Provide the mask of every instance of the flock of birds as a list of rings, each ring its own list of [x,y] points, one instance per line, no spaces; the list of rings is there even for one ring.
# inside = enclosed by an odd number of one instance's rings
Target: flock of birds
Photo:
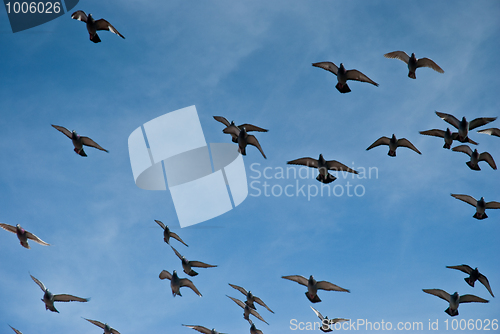
[[[453,141],[476,145],[478,144],[467,136],[469,131],[494,121],[497,117],[487,117],[477,118],[468,123],[465,117],[460,121],[452,115],[436,111],[436,115],[459,130],[453,133],[450,129],[433,129],[419,132],[423,135],[439,137],[444,139],[444,149],[450,149]],[[220,115],[213,118],[225,125],[223,133],[230,134],[233,142],[238,144],[238,151],[245,156],[247,144],[257,147],[264,158],[267,158],[256,137],[247,132],[265,132],[269,130],[250,124],[236,125]],[[337,179],[327,171],[344,171],[357,174],[358,172],[335,160],[326,161],[321,153],[318,159],[306,157],[288,161],[287,164],[305,166],[318,169],[318,181],[327,184]],[[337,75],[336,89],[341,93],[352,92],[347,83],[348,80],[366,82],[376,86],[379,85],[358,70],[346,70],[342,62],[338,68],[333,62],[320,62],[311,64]],[[268,324],[257,311],[255,303],[274,313],[261,299],[242,287],[228,283],[232,287],[247,297],[244,302],[231,296],[227,296],[244,310],[243,318],[250,323],[250,334],[262,334],[250,318],[251,315]],[[351,292],[328,281],[316,281],[312,275],[308,278],[298,275],[291,275],[281,277],[307,287],[306,296],[311,303],[322,302],[317,294],[318,290]],[[217,266],[198,261],[189,261],[170,245],[170,238],[175,239],[184,245],[188,246],[180,237],[159,220],[154,220],[163,230],[164,241],[169,245],[180,260],[184,273],[191,277],[199,275],[193,268],[212,268]],[[486,303],[489,301],[471,294],[460,295],[456,292],[452,294],[440,289],[422,289],[426,293],[434,295],[448,302],[450,306],[444,311],[451,316],[458,315],[458,304],[476,302]],[[125,39],[109,22],[103,19],[95,20],[91,15],[79,10],[72,14],[72,18],[86,23],[90,40],[95,43],[102,42],[96,31],[107,30]],[[407,64],[409,72],[408,77],[416,79],[416,69],[422,67],[428,67],[440,73],[445,73],[435,62],[428,58],[417,59],[413,52],[410,57],[404,51],[395,51],[383,55],[387,58],[399,59]],[[30,274],[31,278],[44,292],[42,300],[47,310],[59,312],[54,306],[54,302],[87,302],[90,298],[83,298],[68,294],[54,294],[39,280]],[[493,157],[487,152],[480,153],[466,145],[460,145],[453,148],[452,151],[466,153],[471,159],[465,163],[470,169],[480,171],[479,162],[484,161],[496,170],[497,168]],[[181,295],[181,287],[188,287],[201,298],[202,295],[190,279],[179,277],[175,269],[172,273],[163,269],[159,275],[160,280],[169,279],[173,297]],[[87,136],[82,136],[61,126],[51,125],[72,140],[75,152],[81,156],[86,157],[83,146],[93,147],[106,152],[109,152]],[[397,147],[406,147],[421,155],[421,152],[406,138],[397,139],[394,133],[391,138],[383,136],[370,145],[366,150],[386,144],[389,148],[388,156],[395,157]],[[486,202],[482,196],[478,201],[470,195],[450,194],[454,197],[476,207],[476,212],[473,217],[477,219],[487,219],[485,209],[500,209],[500,202]],[[494,296],[487,278],[476,269],[464,264],[456,266],[447,266],[447,268],[459,270],[469,275],[465,280],[472,288],[477,280],[484,285],[493,298]],[[0,223],[1,228],[16,234],[22,246],[29,249],[28,239],[46,246],[50,245],[34,234],[25,230],[18,224],[16,226]],[[311,306],[314,312],[323,324],[320,328],[323,332],[331,332],[329,325],[350,320],[342,318],[329,319]],[[103,329],[105,334],[120,334],[117,330],[100,321],[82,318]],[[219,334],[217,330],[198,325],[182,325],[202,333],[211,334]],[[490,128],[477,132],[500,137],[500,128]],[[23,333],[9,325],[17,334]]]

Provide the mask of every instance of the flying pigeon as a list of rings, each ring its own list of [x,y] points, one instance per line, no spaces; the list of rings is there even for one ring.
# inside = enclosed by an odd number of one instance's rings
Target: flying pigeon
[[[181,325],[193,329],[201,333],[208,334],[224,334],[226,333],[221,333],[217,331],[214,329],[210,330],[207,328],[202,326],[194,325],[183,325],[185,324]]]
[[[478,271],[477,266],[474,270],[469,266],[465,264],[461,264],[463,265],[451,266],[447,266],[447,268],[456,269],[461,271],[467,274],[469,274],[469,277],[463,279],[472,287],[474,287],[474,285],[475,281],[479,280],[487,289],[493,298],[495,296],[494,295],[491,289],[488,279],[482,274]]]
[[[476,209],[476,213],[472,216],[475,218],[481,220],[489,217],[487,215],[485,212],[485,209],[500,209],[500,203],[498,202],[493,201],[489,202],[486,203],[483,197],[482,197],[478,200],[474,199],[472,196],[460,194],[451,194],[453,197],[463,201],[475,207]]]
[[[30,249],[30,247],[28,243],[28,239],[32,240],[42,245],[49,246],[49,244],[45,242],[32,233],[25,230],[18,223],[15,227],[4,223],[0,223],[0,227],[8,231],[16,234],[22,246],[28,249]]]
[[[95,20],[89,12],[88,17],[84,11],[78,10],[71,15],[72,18],[86,23],[87,28],[89,35],[91,41],[95,43],[101,42],[101,41],[97,33],[98,30],[107,30],[118,35],[124,39],[126,38],[118,32],[109,22],[103,19]]]
[[[104,334],[120,334],[118,331],[113,328],[110,327],[107,323],[105,324],[96,320],[91,320],[86,318],[82,318],[97,326],[103,329],[104,329]]]
[[[245,320],[247,320],[251,325],[252,323],[250,319],[249,320],[249,315],[251,314],[260,320],[264,322],[269,325],[260,315],[256,310],[250,308],[248,305],[237,299],[226,295],[228,297],[231,299],[242,308],[244,309],[244,313],[243,315]]]
[[[396,149],[399,147],[406,147],[411,149],[419,154],[421,154],[421,152],[409,141],[406,138],[396,139],[395,135],[393,134],[391,138],[386,137],[384,136],[376,140],[373,144],[369,146],[366,150],[369,150],[377,146],[383,145],[387,145],[389,146],[389,150],[388,155],[392,157],[396,157]]]
[[[237,126],[235,124],[233,120],[230,124],[227,119],[221,116],[213,116],[214,119],[227,126],[223,130],[224,133],[228,133],[227,129],[231,127],[235,127],[239,129],[240,131],[243,127],[245,128],[247,132],[255,131],[262,132],[268,132],[268,130],[255,126],[251,124],[244,124]],[[231,133],[233,143],[237,143],[238,141],[238,136],[233,133]],[[234,129],[232,132],[235,132]]]
[[[451,132],[449,128],[448,128],[444,131],[439,129],[435,129],[423,131],[418,132],[423,135],[433,136],[437,137],[444,138],[445,143],[443,147],[443,148],[450,149],[453,142],[453,141],[458,139],[458,133],[454,132],[454,133]],[[468,137],[468,142],[472,144],[476,145],[478,144],[469,138]]]
[[[460,145],[453,148],[452,151],[465,153],[471,157],[470,161],[466,162],[467,165],[470,169],[478,171],[481,170],[478,164],[481,161],[486,161],[495,171],[497,168],[495,162],[492,156],[487,152],[483,152],[480,155],[476,148],[473,152],[469,146],[465,145]]]
[[[309,300],[313,303],[321,302],[321,300],[317,294],[318,289],[330,291],[334,291],[351,292],[348,290],[340,287],[336,285],[326,281],[319,281],[319,282],[314,279],[313,275],[310,275],[310,278],[308,279],[300,275],[293,275],[289,276],[282,276],[282,278],[290,280],[298,283],[302,285],[307,286],[308,290],[305,294]]]
[[[448,314],[453,317],[459,315],[458,308],[460,303],[468,303],[475,302],[488,303],[489,301],[474,295],[464,295],[460,296],[457,292],[451,295],[445,291],[440,289],[423,289],[424,292],[434,295],[440,298],[449,302],[449,307],[444,311]]]
[[[49,311],[60,313],[54,306],[54,302],[67,302],[74,301],[83,302],[87,302],[91,299],[87,298],[82,298],[71,295],[65,294],[61,294],[55,295],[50,292],[43,284],[43,283],[31,275],[30,275],[33,281],[44,291],[44,295],[42,300],[45,304],[45,308],[51,310]]]
[[[168,244],[171,237],[179,241],[186,246],[188,246],[177,234],[171,231],[170,230],[168,226],[164,225],[165,224],[158,220],[155,220],[155,221],[164,231],[164,241]]]
[[[229,283],[230,286],[239,291],[246,296],[246,300],[245,303],[251,308],[255,310],[256,308],[254,304],[254,302],[264,307],[269,311],[273,313],[274,313],[259,297],[255,296],[249,291],[248,292],[242,287],[235,285]]]
[[[320,326],[320,330],[324,332],[329,332],[334,331],[330,328],[330,324],[334,324],[340,322],[350,321],[350,319],[339,318],[329,319],[327,318],[329,317],[323,317],[321,313],[311,306],[310,305],[311,308],[315,313],[321,321],[322,325]]]
[[[487,128],[489,129],[480,130],[476,132],[481,133],[495,136],[500,137],[500,129],[496,128]]]
[[[18,334],[22,334],[23,333],[18,330],[9,325],[9,326],[14,332]]]
[[[189,261],[183,256],[174,248],[171,246],[177,256],[182,262],[183,271],[190,276],[194,277],[198,275],[198,273],[193,270],[192,271],[192,267],[207,268],[217,267],[217,265],[212,265],[208,264],[198,261]]]
[[[351,173],[358,174],[358,172],[335,160],[326,161],[321,153],[318,160],[309,157],[296,159],[297,160],[288,161],[287,164],[296,165],[301,165],[314,168],[318,168],[319,174],[316,179],[320,182],[327,184],[332,182],[338,178],[328,173],[328,170],[341,171],[346,171]]]
[[[173,274],[171,274],[165,270],[164,270],[160,273],[159,278],[162,279],[168,279],[172,282],[170,284],[171,286],[172,294],[175,298],[176,295],[182,296],[180,292],[180,288],[183,287],[188,287],[192,289],[197,295],[201,297],[202,296],[201,294],[195,286],[189,279],[185,278],[180,279],[178,276],[176,271],[174,269]]]
[[[229,126],[223,130],[224,133],[231,134],[233,141],[235,137],[239,147],[238,150],[242,155],[246,155],[246,150],[247,144],[253,145],[253,146],[257,147],[263,156],[266,160],[267,158],[262,149],[258,141],[255,136],[247,134],[247,129],[243,126],[241,129],[235,126]]]
[[[403,51],[396,51],[385,54],[384,53],[384,57],[394,59],[398,59],[406,63],[408,66],[409,71],[408,76],[413,79],[417,79],[416,78],[415,72],[417,68],[422,67],[428,67],[440,73],[445,73],[435,62],[428,58],[417,59],[413,52],[410,57]]]
[[[343,63],[340,63],[340,67],[337,67],[334,63],[330,62],[319,62],[317,63],[313,63],[312,66],[321,68],[330,72],[336,75],[338,82],[336,86],[335,86],[340,93],[347,93],[351,91],[347,83],[348,80],[353,80],[357,81],[366,82],[378,86],[378,84],[359,71],[354,69],[352,70],[345,70]]]
[[[260,330],[256,328],[256,327],[250,319],[251,326],[250,329],[250,334],[262,334],[264,333]]]
[[[103,148],[91,139],[88,137],[83,136],[79,136],[74,130],[71,132],[65,128],[61,126],[52,125],[53,127],[61,132],[71,139],[75,148],[74,149],[75,152],[81,156],[85,157],[87,156],[84,150],[83,149],[83,145],[93,147],[103,151],[108,152],[107,150]]]
[[[463,143],[468,142],[468,131],[484,125],[496,120],[497,117],[485,117],[477,118],[471,121],[472,122],[468,122],[464,116],[461,121],[452,115],[435,111],[436,115],[445,121],[453,126],[458,129],[458,135],[457,140]]]

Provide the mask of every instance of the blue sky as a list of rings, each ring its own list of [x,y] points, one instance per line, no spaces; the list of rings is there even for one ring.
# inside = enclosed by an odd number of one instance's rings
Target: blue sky
[[[13,34],[5,11],[0,10],[0,183],[1,223],[20,224],[53,246],[45,247],[32,243],[32,250],[23,249],[13,234],[0,230],[0,331],[8,333],[8,323],[25,333],[98,333],[99,329],[80,317],[107,322],[122,333],[195,333],[181,324],[201,325],[227,333],[249,333],[249,327],[240,308],[224,295],[245,298],[227,283],[241,285],[263,299],[275,314],[256,306],[269,325],[253,320],[265,334],[301,332],[290,328],[290,320],[317,322],[304,293],[307,288],[280,278],[284,275],[314,276],[352,290],[348,293],[319,291],[322,302],[314,305],[323,315],[379,322],[423,322],[425,334],[430,320],[439,322],[440,330],[454,319],[445,314],[446,302],[421,291],[436,287],[452,293],[473,294],[490,300],[490,304],[464,304],[457,319],[498,319],[500,305],[479,282],[473,289],[464,282],[465,274],[444,267],[466,263],[487,275],[494,293],[500,294],[499,242],[500,212],[489,210],[487,220],[475,220],[473,207],[449,196],[451,192],[500,201],[498,172],[483,163],[479,173],[466,167],[467,155],[442,149],[443,140],[420,135],[419,131],[450,126],[434,114],[436,110],[469,119],[499,116],[499,77],[500,3],[496,1],[413,2],[389,1],[231,1],[105,2],[81,0],[76,8],[109,20],[127,39],[102,31],[100,44],[90,43],[84,24],[66,15],[36,28]],[[377,168],[379,177],[361,179],[341,176],[330,186],[347,189],[347,183],[365,191],[363,196],[261,196],[249,187],[249,197],[235,210],[191,228],[180,229],[169,192],[142,191],[134,184],[127,147],[128,136],[140,125],[163,114],[192,105],[197,108],[207,142],[231,142],[211,116],[221,115],[238,123],[251,123],[270,130],[256,135],[268,159],[264,159],[255,147],[249,147],[244,158],[248,180],[283,188],[297,179],[257,178],[255,170],[287,168],[286,161],[321,154],[355,168]],[[183,273],[178,258],[164,242],[155,218],[172,227],[190,247],[172,243],[186,258],[219,265],[215,268],[201,269],[193,281],[203,295],[202,299],[189,290],[173,299],[168,282],[157,278],[162,269]],[[381,85],[351,82],[351,93],[339,94],[334,75],[310,65],[323,60],[359,70]],[[417,70],[417,80],[408,79],[405,63],[382,56],[397,49],[432,59],[446,71],[443,75],[426,68]],[[41,280],[51,291],[93,298],[87,303],[58,304],[59,314],[45,311],[41,291],[29,277],[29,273]],[[92,138],[110,153],[87,148],[88,159],[75,155],[70,141],[49,125],[60,125]],[[409,139],[423,154],[400,148],[395,159],[387,156],[387,146],[365,151],[377,138],[394,134]],[[499,138],[471,132],[480,152],[489,151],[500,164]],[[320,185],[315,179],[299,180],[301,185]],[[499,119],[490,127],[500,127]]]

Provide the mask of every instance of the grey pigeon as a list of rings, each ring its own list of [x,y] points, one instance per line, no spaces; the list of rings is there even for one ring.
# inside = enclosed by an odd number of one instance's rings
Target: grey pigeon
[[[500,137],[500,129],[496,128],[487,128],[489,129],[480,130],[476,132],[481,133],[495,136]]]
[[[0,227],[8,231],[16,234],[22,246],[28,249],[30,249],[30,247],[28,243],[28,239],[32,240],[42,245],[49,246],[49,244],[45,242],[32,233],[25,230],[18,223],[15,227],[4,223],[0,223]]]
[[[236,141],[238,144],[238,150],[242,155],[246,155],[246,148],[248,144],[252,145],[258,148],[264,158],[268,159],[267,158],[262,149],[256,137],[252,135],[248,135],[245,127],[239,128],[235,126],[230,126],[223,130],[224,133],[231,134],[233,142],[236,135]]]
[[[246,320],[251,324],[252,324],[251,319],[250,321],[249,316],[250,314],[269,325],[260,315],[257,311],[249,307],[248,305],[237,299],[226,295],[228,297],[231,299],[238,305],[245,310],[243,315],[245,320]]]
[[[436,115],[445,121],[453,126],[458,129],[458,135],[457,140],[463,143],[467,143],[469,139],[468,138],[468,131],[484,125],[496,120],[497,117],[485,117],[477,118],[471,121],[472,122],[468,122],[464,116],[460,122],[455,116],[448,114],[436,111]]]
[[[282,276],[282,278],[290,280],[298,283],[307,287],[308,291],[305,293],[307,297],[312,303],[317,303],[322,301],[317,294],[317,290],[322,289],[320,290],[334,291],[351,292],[348,290],[340,287],[332,283],[325,281],[316,281],[311,274],[309,279],[308,279],[300,275],[292,275],[290,276]]]
[[[82,318],[97,326],[103,329],[104,329],[104,334],[120,334],[118,331],[113,328],[112,328],[106,323],[107,324],[103,324],[102,322],[95,320],[91,320],[86,318]]]
[[[354,69],[352,70],[346,70],[342,62],[338,68],[334,63],[330,62],[319,62],[317,63],[313,63],[312,66],[324,69],[336,75],[338,82],[335,86],[340,93],[347,93],[351,91],[347,83],[348,80],[353,80],[357,81],[366,82],[378,86],[378,84],[359,71]]]
[[[500,209],[500,203],[493,201],[486,203],[483,197],[477,200],[471,196],[467,195],[459,194],[451,194],[453,197],[463,201],[475,207],[476,208],[476,212],[473,217],[480,220],[488,218],[487,214],[485,213],[485,209]]]
[[[217,331],[214,329],[211,330],[203,326],[195,325],[183,325],[185,324],[181,325],[193,329],[201,333],[208,334],[224,334],[226,333],[221,333]]]
[[[269,311],[273,313],[274,313],[259,297],[255,296],[249,291],[247,291],[242,287],[235,285],[229,283],[230,286],[239,291],[246,296],[246,300],[245,302],[250,308],[255,309],[256,309],[254,302],[264,307]]]
[[[198,275],[198,273],[193,270],[192,271],[192,267],[207,268],[217,267],[217,265],[212,265],[208,264],[198,261],[190,261],[180,254],[176,249],[171,246],[177,256],[181,261],[182,263],[183,271],[190,276],[194,277]]]
[[[177,234],[171,231],[170,231],[169,227],[165,225],[165,224],[158,220],[155,220],[155,221],[164,231],[164,240],[168,245],[169,243],[170,238],[173,238],[179,241],[186,246],[188,246]]]
[[[61,126],[52,125],[53,127],[61,132],[71,139],[75,148],[74,147],[74,151],[81,156],[85,157],[87,156],[83,148],[83,145],[93,147],[103,151],[108,152],[107,150],[103,148],[91,139],[91,138],[83,136],[79,136],[74,130],[71,132],[65,128]]]
[[[54,306],[54,302],[67,302],[74,301],[83,302],[87,302],[91,299],[87,298],[82,298],[71,295],[65,294],[61,294],[55,295],[50,292],[43,284],[43,283],[31,275],[30,275],[33,281],[44,291],[44,295],[42,300],[45,304],[45,308],[53,312],[59,312]]]
[[[465,153],[471,157],[470,161],[466,162],[467,165],[470,169],[478,171],[481,170],[478,164],[481,161],[485,161],[496,171],[497,167],[493,158],[488,152],[479,153],[476,149],[472,150],[469,146],[465,145],[460,145],[453,148],[452,151]]]
[[[331,324],[335,324],[336,323],[350,321],[350,319],[338,318],[328,319],[328,317],[323,317],[321,313],[311,306],[310,305],[311,308],[315,313],[321,321],[321,323],[320,330],[324,332],[329,332],[333,331],[330,327]]]
[[[460,296],[457,292],[451,295],[445,291],[440,289],[423,289],[424,292],[434,295],[440,298],[449,302],[449,307],[444,311],[448,314],[453,317],[459,314],[458,310],[459,304],[464,303],[479,302],[484,303],[488,303],[489,301],[474,295],[468,295],[470,294]]]
[[[229,128],[235,127],[239,130],[240,130],[244,127],[246,130],[246,132],[256,131],[261,132],[268,132],[268,130],[266,129],[261,128],[251,124],[243,124],[236,126],[233,120],[230,124],[229,121],[225,118],[221,116],[213,116],[214,119],[227,126],[223,130],[224,133],[228,133],[228,127]],[[229,130],[229,131],[233,132],[232,134],[231,132],[232,140],[235,143],[239,142],[238,141],[238,136],[234,134],[235,131],[233,130],[234,131]]]
[[[121,34],[107,21],[103,19],[95,20],[89,12],[88,17],[84,11],[78,10],[71,15],[72,18],[86,23],[87,28],[89,35],[90,40],[95,43],[101,42],[101,41],[96,31],[102,30],[106,30],[116,34],[125,39],[125,37]]]
[[[201,297],[202,296],[200,292],[198,290],[193,283],[193,282],[186,278],[179,278],[176,271],[174,270],[172,274],[165,270],[164,270],[160,273],[159,278],[162,279],[168,279],[172,282],[170,282],[172,293],[172,294],[175,298],[176,295],[182,296],[180,292],[180,288],[183,287],[188,287],[192,289],[197,295]]]
[[[458,136],[457,132],[452,133],[448,127],[445,131],[438,129],[434,129],[423,131],[418,132],[423,135],[433,136],[443,138],[445,142],[443,148],[450,149],[452,144],[454,140],[457,140]],[[472,144],[476,145],[478,144],[469,138],[468,137],[468,142]]]
[[[387,145],[389,146],[389,150],[388,155],[392,157],[396,157],[396,149],[399,147],[406,147],[411,149],[419,154],[421,154],[421,153],[410,141],[405,138],[397,139],[394,134],[393,134],[391,138],[386,137],[384,136],[376,140],[373,144],[369,146],[366,150],[369,150],[377,146],[383,145]]]
[[[417,79],[416,78],[415,72],[417,68],[422,67],[426,67],[431,68],[436,71],[440,73],[445,73],[435,62],[428,58],[423,58],[417,59],[413,52],[410,57],[403,51],[394,51],[383,55],[387,58],[398,59],[406,63],[408,66],[409,71],[408,76],[413,79]]]
[[[287,162],[287,164],[296,165],[301,165],[309,167],[316,168],[319,170],[319,174],[316,179],[320,182],[327,184],[332,182],[337,179],[336,177],[328,173],[328,170],[339,171],[346,171],[351,173],[358,174],[358,172],[335,160],[326,161],[321,153],[318,160],[309,157],[301,158]]]
[[[18,330],[9,325],[9,326],[14,332],[18,334],[22,334],[23,333]]]
[[[445,266],[448,268],[459,270],[467,274],[469,274],[469,277],[463,279],[472,287],[474,287],[474,283],[478,280],[485,286],[493,298],[495,296],[494,295],[491,289],[488,279],[484,275],[479,272],[477,266],[474,270],[469,266],[465,264],[461,264],[463,265],[451,266]]]

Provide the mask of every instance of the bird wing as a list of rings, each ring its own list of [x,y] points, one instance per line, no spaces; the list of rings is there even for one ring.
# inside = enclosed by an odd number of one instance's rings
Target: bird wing
[[[417,64],[416,66],[417,68],[422,67],[427,67],[432,69],[440,73],[444,73],[444,69],[443,71],[435,62],[428,58],[421,58],[417,60]]]
[[[201,333],[207,334],[211,334],[211,330],[205,327],[196,325],[183,325],[185,324],[181,325],[193,329]]]
[[[310,306],[312,310],[313,310],[320,320],[324,320],[324,318],[321,313],[311,306]]]
[[[258,304],[264,307],[269,311],[272,313],[275,313],[258,297],[254,296],[254,301]]]
[[[304,157],[306,158],[301,158],[286,162],[288,163],[286,164],[297,165],[301,165],[309,167],[318,168],[318,160],[308,157]]]
[[[461,295],[459,298],[459,303],[469,303],[473,302],[488,303],[489,301],[474,295],[466,294],[468,295]]]
[[[298,283],[305,286],[308,286],[308,279],[300,275],[291,275],[289,276],[282,276],[282,278],[297,282]]]
[[[228,283],[230,286],[237,290],[241,292],[242,294],[247,295],[248,292],[242,287]]]
[[[22,334],[23,333],[18,330],[9,325],[9,327],[11,327],[11,328],[14,332],[18,334]]]
[[[405,138],[402,138],[397,140],[397,146],[400,147],[398,146],[406,147],[411,149],[419,154],[421,154],[421,153],[410,141]]]
[[[369,150],[375,147],[382,145],[389,145],[390,141],[391,140],[387,137],[384,136],[378,139],[365,150]]]
[[[208,264],[198,261],[189,261],[189,262],[192,268],[193,267],[208,268],[217,267],[217,265],[212,265]]]
[[[493,298],[494,296],[494,295],[491,289],[488,279],[482,274],[480,274],[478,278],[478,279],[487,289],[492,296]]]
[[[8,225],[10,224],[0,223],[0,227],[4,229],[5,230],[9,231],[13,233],[17,233],[17,228],[14,226]]]
[[[403,51],[396,51],[392,52],[384,54],[384,57],[392,59],[398,59],[408,64],[409,60],[409,56]]]
[[[496,128],[488,128],[490,129],[486,129],[477,131],[478,133],[482,133],[496,136],[500,137],[500,129]]]
[[[251,124],[243,124],[238,126],[241,130],[244,126],[247,132],[253,131],[264,132],[268,132],[268,130],[266,129],[261,128]]]
[[[335,324],[339,322],[343,322],[350,321],[350,319],[340,318],[332,318],[334,319],[330,319],[329,323],[331,324]]]
[[[340,171],[346,171],[351,173],[358,174],[358,172],[337,161],[333,160],[329,161],[327,161],[327,165],[329,170]]]
[[[446,291],[439,289],[423,289],[424,292],[434,295],[440,298],[449,302],[450,302],[451,296]]]
[[[171,237],[177,240],[186,246],[189,246],[175,233],[170,231],[170,237]]]
[[[445,132],[444,130],[436,129],[432,129],[430,130],[422,131],[418,132],[423,135],[433,136],[438,137],[444,138],[445,134]]]
[[[51,245],[47,243],[42,240],[32,233],[27,231],[26,230],[26,234],[27,238],[32,240],[42,245],[50,246],[48,245]]]
[[[482,126],[491,122],[497,119],[497,117],[480,117],[482,118],[477,118],[469,122],[469,130]]]
[[[179,280],[181,288],[182,287],[188,287],[192,289],[197,295],[201,297],[202,295],[198,290],[193,283],[193,282],[186,278],[184,278]]]
[[[81,136],[82,144],[88,146],[96,148],[103,151],[107,152],[109,151],[103,148],[95,142],[90,138],[89,137]]]
[[[176,255],[177,255],[178,258],[182,260],[182,256],[175,248],[171,246],[171,247]]]
[[[473,153],[470,147],[466,145],[460,145],[453,148],[452,147],[452,151],[465,153],[466,154],[470,156],[472,156],[472,152]]]
[[[500,209],[500,203],[495,201],[490,201],[492,202],[488,202],[485,204],[485,208],[488,209]]]
[[[88,302],[89,300],[89,298],[82,298],[67,294],[57,294],[59,295],[54,295],[54,301],[61,302],[69,302],[73,301],[84,302]]]
[[[165,227],[164,223],[163,223],[160,221],[159,220],[155,220],[156,223],[163,229],[165,229]]]
[[[231,125],[223,129],[223,133],[230,134],[234,137],[232,138],[236,137],[237,138],[240,132],[240,129],[234,125]]]
[[[458,129],[459,127],[460,122],[457,118],[452,115],[436,111],[435,112],[436,114],[445,121],[453,126]]]
[[[85,318],[84,319],[97,326],[103,329],[105,328],[105,325],[103,323],[96,320],[93,320]]]
[[[31,277],[34,282],[45,292],[46,290],[46,288],[43,283],[34,277],[30,274]]]
[[[316,63],[313,63],[312,66],[321,68],[325,70],[329,71],[336,75],[337,75],[338,69],[338,68],[334,63],[330,62],[320,62]]]
[[[347,80],[352,80],[370,83],[376,86],[378,86],[380,85],[369,78],[361,72],[357,70],[353,69],[354,70],[347,70],[346,72],[346,76]]]
[[[247,138],[247,143],[256,147],[257,147],[263,156],[263,157],[267,159],[267,158],[262,149],[258,141],[255,136],[251,135],[248,135]]]
[[[86,23],[87,21],[87,17],[86,13],[80,10],[76,11],[71,15],[71,18],[81,21]]]
[[[64,127],[55,125],[52,125],[54,128],[58,130],[64,134],[69,138],[71,139],[72,137],[72,135],[70,131]]]
[[[476,207],[477,203],[477,200],[472,197],[472,196],[460,194],[451,194],[452,197],[456,198],[465,202],[475,207]]]
[[[334,291],[351,292],[347,289],[345,289],[338,286],[332,283],[325,281],[318,281],[316,287],[317,285],[317,289],[325,290],[330,291]]]
[[[103,19],[100,19],[95,21],[96,26],[96,30],[108,30],[118,35],[124,39],[126,38],[121,34],[107,21]]]
[[[111,328],[111,329],[111,333],[114,334],[119,334],[121,333],[116,330],[117,329]]]
[[[495,162],[492,156],[487,152],[480,153],[478,161],[486,161],[495,171],[497,168]]]
[[[242,308],[244,309],[245,307],[245,303],[244,303],[241,301],[237,299],[227,295],[225,295],[231,299]]]
[[[256,310],[250,308],[250,314],[254,315],[255,317],[269,325],[261,316]]]
[[[229,121],[224,117],[220,116],[213,116],[214,119],[220,122],[226,126],[227,127],[231,126],[230,125]]]
[[[451,266],[446,266],[446,268],[454,269],[459,270],[465,273],[469,274],[474,270],[471,267],[465,264],[461,264],[463,265]],[[475,204],[474,205],[475,207]]]
[[[163,280],[163,279],[167,279],[171,280],[172,279],[172,275],[167,271],[165,270],[161,270],[163,271],[159,274],[159,278]]]

